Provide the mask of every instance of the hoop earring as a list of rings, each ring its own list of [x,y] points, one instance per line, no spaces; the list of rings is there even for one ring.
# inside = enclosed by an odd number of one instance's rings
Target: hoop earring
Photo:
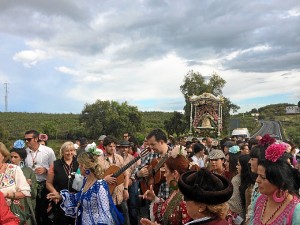
[[[273,197],[272,195],[274,201],[278,203],[280,203],[284,201],[285,197],[285,192],[283,190],[279,189],[278,189],[273,193]],[[276,197],[279,196],[281,197]]]
[[[178,190],[178,182],[174,179],[173,178],[170,182],[169,186],[170,190],[175,191],[173,190]]]
[[[92,172],[88,169],[85,170],[85,175],[88,175]]]
[[[24,161],[20,161],[19,165],[22,169],[25,165]]]

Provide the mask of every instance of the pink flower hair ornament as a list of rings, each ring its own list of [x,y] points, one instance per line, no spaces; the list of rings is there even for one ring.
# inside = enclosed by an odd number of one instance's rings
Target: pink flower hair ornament
[[[286,145],[282,143],[276,143],[272,144],[266,149],[265,154],[265,158],[270,161],[275,162],[286,152]]]
[[[38,136],[39,140],[43,141],[47,141],[48,139],[48,138],[47,134],[39,134],[39,138]]]
[[[269,134],[265,134],[259,142],[259,145],[264,146],[266,147],[271,145],[276,142],[276,139],[271,137]]]

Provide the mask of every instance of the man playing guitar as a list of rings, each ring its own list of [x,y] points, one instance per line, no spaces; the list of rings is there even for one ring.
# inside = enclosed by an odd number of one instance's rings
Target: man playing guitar
[[[116,147],[117,141],[115,137],[109,135],[105,137],[103,141],[103,145],[105,149],[105,154],[101,156],[99,156],[98,161],[100,165],[101,165],[104,171],[104,174],[107,169],[108,169],[113,165],[120,167],[120,168],[124,166],[124,160],[122,156],[117,154],[116,153]],[[118,209],[122,212],[125,220],[125,225],[130,224],[129,219],[128,212],[127,201],[129,197],[128,189],[129,179],[129,173],[126,169],[124,172],[125,177],[124,182],[116,187],[113,192],[112,195],[113,200]],[[104,177],[104,181],[105,179],[109,185],[112,184],[116,183],[117,179],[110,174]]]
[[[169,148],[167,144],[167,137],[165,133],[160,129],[157,129],[153,130],[148,134],[146,138],[147,138],[148,144],[153,151],[153,152],[147,155],[146,157],[142,158],[141,164],[140,165],[135,171],[135,175],[137,179],[139,179],[140,183],[144,182],[149,176],[153,176],[155,174],[149,174],[149,168],[148,168],[151,163],[154,159],[164,159],[169,150]],[[158,196],[165,199],[168,197],[169,193],[169,189],[166,184],[166,182],[162,182],[164,183],[160,184]],[[159,167],[157,172],[161,172],[161,170]],[[151,172],[150,173],[154,171],[150,171]]]

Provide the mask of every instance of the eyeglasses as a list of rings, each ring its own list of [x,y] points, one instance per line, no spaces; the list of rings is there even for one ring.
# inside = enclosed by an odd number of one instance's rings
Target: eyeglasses
[[[29,138],[25,138],[22,140],[29,142],[33,139],[35,138],[33,137]]]

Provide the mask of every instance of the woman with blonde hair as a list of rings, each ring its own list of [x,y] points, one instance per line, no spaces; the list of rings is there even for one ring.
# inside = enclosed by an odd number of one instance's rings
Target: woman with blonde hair
[[[226,202],[231,198],[233,191],[233,186],[229,180],[223,176],[211,172],[206,168],[202,168],[198,171],[193,171],[185,173],[181,175],[178,183],[179,189],[183,195],[186,202],[187,210],[188,214],[194,219],[187,224],[196,224],[219,225],[229,225],[225,218],[227,214],[228,209],[228,205]]]
[[[124,219],[115,206],[111,197],[106,181],[102,179],[103,173],[101,166],[98,163],[98,156],[95,148],[93,149],[89,149],[89,152],[81,153],[78,157],[78,161],[81,174],[85,177],[83,183],[81,190],[77,193],[71,193],[67,190],[60,191],[60,193],[54,192],[48,194],[48,199],[58,199],[62,200],[61,207],[64,211],[66,215],[76,218],[76,224],[81,225],[116,224],[122,224]]]
[[[46,183],[46,187],[50,192],[57,193],[64,189],[65,189],[72,193],[78,192],[72,188],[72,183],[79,165],[75,156],[76,151],[75,150],[73,142],[67,141],[61,146],[60,150],[60,154],[61,158],[53,162],[50,166],[47,177]],[[57,225],[65,225],[74,224],[75,220],[76,219],[66,216],[63,210],[59,207],[58,201],[54,201],[55,204],[52,204],[53,222]]]

